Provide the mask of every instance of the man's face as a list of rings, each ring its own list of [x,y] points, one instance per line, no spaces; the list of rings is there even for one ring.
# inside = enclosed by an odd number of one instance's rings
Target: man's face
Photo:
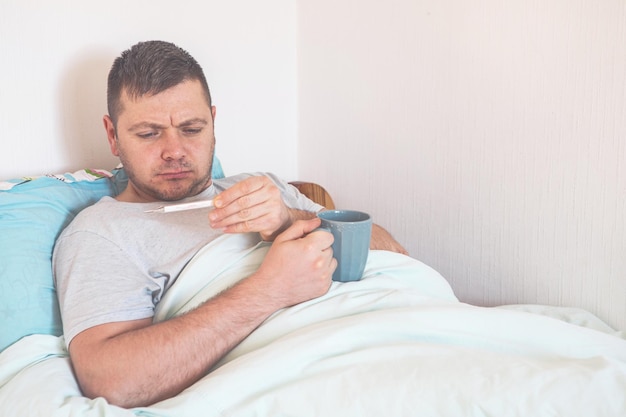
[[[116,129],[108,115],[104,117],[104,121],[112,153],[120,158],[129,177],[128,187],[119,198],[126,201],[144,202],[160,200],[171,201],[195,195],[208,187],[211,182],[211,169],[215,142],[214,125],[215,107],[209,107],[199,81],[186,81],[153,96],[146,95],[133,100],[123,92],[121,99],[123,109],[119,115]]]

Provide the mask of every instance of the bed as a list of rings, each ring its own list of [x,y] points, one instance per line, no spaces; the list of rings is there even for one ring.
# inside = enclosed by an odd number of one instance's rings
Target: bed
[[[469,305],[458,300],[446,279],[430,267],[408,256],[384,251],[371,251],[362,281],[334,284],[325,296],[275,313],[216,365],[205,377],[177,396],[147,407],[126,410],[109,404],[102,398],[84,398],[75,380],[63,339],[49,258],[57,235],[76,213],[105,195],[114,195],[124,189],[126,178],[122,168],[111,171],[82,170],[72,173],[0,182],[0,416],[433,416],[626,416],[626,334],[613,329],[585,310],[535,305],[519,305],[488,308]],[[257,269],[269,246],[252,234],[221,236],[198,253],[156,309],[155,320],[166,320],[190,309]],[[295,183],[299,189],[328,207],[334,204],[323,188],[306,183]],[[218,163],[214,175],[224,175]]]

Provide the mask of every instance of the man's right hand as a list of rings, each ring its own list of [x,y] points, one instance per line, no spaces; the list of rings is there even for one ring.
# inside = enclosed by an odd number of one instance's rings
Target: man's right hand
[[[331,233],[324,231],[314,231],[320,224],[318,217],[308,220],[298,220],[286,230],[276,237],[266,257],[258,271],[247,279],[259,282],[264,288],[271,292],[272,300],[275,304],[276,310],[303,302],[320,296],[326,293],[330,287],[332,280],[332,275],[337,266],[337,262],[333,257],[331,246],[334,240]]]

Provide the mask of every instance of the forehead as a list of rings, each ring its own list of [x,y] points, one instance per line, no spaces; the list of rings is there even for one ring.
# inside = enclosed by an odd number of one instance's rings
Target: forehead
[[[129,95],[125,89],[123,90],[120,98],[122,110],[119,115],[120,122],[124,119],[130,119],[129,122],[145,118],[153,119],[164,118],[171,118],[200,117],[207,114],[210,118],[211,109],[201,84],[199,81],[193,80],[183,82],[161,92],[154,94],[145,94],[141,96],[134,97]]]

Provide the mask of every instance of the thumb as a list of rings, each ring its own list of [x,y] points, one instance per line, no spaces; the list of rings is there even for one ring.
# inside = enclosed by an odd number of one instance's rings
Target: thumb
[[[321,224],[321,220],[316,217],[308,220],[298,220],[295,222],[288,228],[276,237],[275,242],[281,242],[298,239],[303,237],[312,231],[316,228]]]

